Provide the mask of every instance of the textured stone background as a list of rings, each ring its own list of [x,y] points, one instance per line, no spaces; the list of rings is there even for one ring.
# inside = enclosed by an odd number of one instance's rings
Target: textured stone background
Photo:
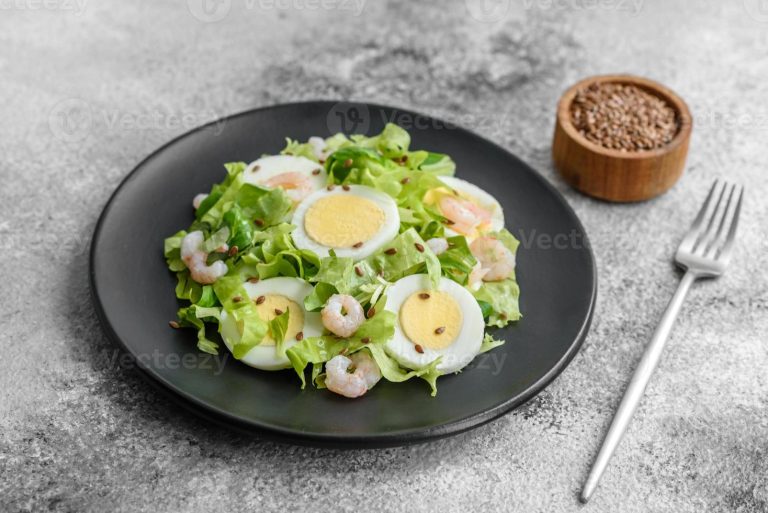
[[[768,510],[768,328],[766,136],[768,132],[768,8],[756,0],[721,2],[601,0],[374,1],[222,0],[203,12],[200,1],[1,0],[0,5],[0,243],[2,247],[2,369],[0,373],[0,510],[113,511],[359,510],[687,512]],[[95,221],[112,190],[140,159],[172,137],[202,122],[256,106],[314,98],[348,98],[401,105],[457,121],[498,142],[527,160],[562,191],[584,221],[596,253],[600,279],[599,301],[591,334],[570,367],[543,393],[521,409],[470,433],[425,445],[390,450],[342,452],[280,445],[227,432],[178,409],[130,371],[113,364],[114,349],[99,328],[88,293],[86,252]],[[554,174],[549,157],[555,102],[565,86],[588,74],[624,71],[649,76],[668,84],[689,101],[696,121],[687,174],[671,192],[653,202],[624,206],[599,203],[574,193]],[[714,177],[728,176],[747,184],[748,196],[733,267],[720,281],[697,285],[686,304],[661,367],[594,500],[580,507],[575,498],[623,388],[678,279],[669,259]]]

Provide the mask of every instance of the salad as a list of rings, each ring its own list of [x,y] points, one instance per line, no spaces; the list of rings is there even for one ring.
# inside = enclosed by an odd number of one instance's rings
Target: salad
[[[337,134],[326,139],[314,137],[305,142],[290,140],[279,155],[264,156],[253,162],[228,162],[224,180],[193,199],[195,218],[190,227],[165,239],[164,254],[169,268],[177,276],[176,297],[184,303],[171,327],[196,329],[198,350],[214,354],[226,350],[243,363],[261,370],[294,369],[303,388],[309,383],[347,397],[360,397],[382,378],[397,383],[417,377],[427,382],[434,397],[439,376],[458,372],[478,355],[504,343],[485,331],[489,327],[502,327],[521,318],[514,260],[519,242],[504,227],[503,209],[491,194],[453,175],[457,166],[448,155],[410,148],[410,135],[398,125],[388,124],[380,134],[372,136]]]

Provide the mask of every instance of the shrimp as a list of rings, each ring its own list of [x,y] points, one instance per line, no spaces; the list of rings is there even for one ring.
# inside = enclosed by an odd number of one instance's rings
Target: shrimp
[[[365,320],[363,309],[359,302],[353,297],[349,295],[334,294],[328,300],[321,312],[322,323],[327,329],[336,335],[346,338],[354,334],[355,332]]]
[[[455,231],[466,235],[470,235],[479,227],[489,224],[491,217],[491,213],[485,209],[468,200],[452,196],[444,196],[439,203],[439,208],[443,215],[453,223],[450,227]]]
[[[285,172],[271,177],[264,182],[264,185],[273,188],[279,187],[285,190],[291,200],[297,203],[301,201],[313,192],[313,186],[311,180],[304,174],[297,172]]]
[[[204,241],[204,234],[200,231],[194,231],[189,233],[183,238],[180,249],[181,257],[183,261],[189,270],[191,278],[198,283],[203,284],[210,284],[215,282],[219,278],[225,275],[228,271],[227,265],[222,261],[217,261],[210,265],[206,264],[208,254],[202,250],[202,245]]]
[[[477,290],[482,283],[483,279],[488,272],[488,270],[483,268],[480,262],[477,262],[471,271],[468,277],[468,286],[473,290]]]
[[[367,351],[358,351],[349,357],[355,367],[355,372],[361,372],[365,379],[367,387],[369,390],[375,386],[378,383],[382,376],[381,372],[376,362]]]
[[[470,244],[470,250],[482,267],[486,272],[482,278],[483,281],[498,281],[503,280],[511,276],[515,268],[515,256],[502,242],[495,238],[491,237],[479,237]]]
[[[321,161],[326,160],[329,154],[326,148],[325,140],[322,137],[314,136],[309,138],[308,142],[312,147],[314,155]]]
[[[193,200],[193,208],[197,210],[200,206],[201,204],[209,195],[205,193],[201,193],[196,195]]]
[[[325,385],[330,391],[349,398],[361,397],[381,379],[381,373],[375,361],[366,353],[361,351],[352,355],[348,358],[341,355],[336,356],[325,364]],[[350,372],[351,366],[355,369]]]
[[[449,248],[449,244],[445,238],[432,238],[426,241],[427,246],[432,250],[435,255],[438,255],[444,252]]]

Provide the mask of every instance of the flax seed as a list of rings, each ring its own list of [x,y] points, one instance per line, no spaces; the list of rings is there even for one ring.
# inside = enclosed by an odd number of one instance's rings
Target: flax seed
[[[572,123],[578,132],[589,141],[606,148],[624,152],[643,151],[657,149],[669,144],[678,132],[680,123],[676,112],[664,99],[633,85],[617,83],[597,83],[592,84],[577,92],[570,109]]]
[[[348,191],[350,190],[350,186],[345,184],[345,185],[342,186],[342,188],[344,191]]]
[[[430,294],[426,293],[420,293],[419,296],[419,298],[425,300],[430,298]]]
[[[397,249],[395,248],[390,248],[385,251],[385,254],[390,255],[394,255],[397,253]]]
[[[283,310],[279,309],[276,308],[274,311],[275,315],[279,316],[283,314],[284,313]]]
[[[348,168],[352,166],[353,162],[353,160],[351,159],[347,159],[343,162],[343,166],[346,168]]]
[[[368,311],[367,313],[367,317],[370,318],[372,318],[375,314],[376,312],[375,307],[371,307]]]
[[[361,343],[366,344],[370,343],[370,339],[369,337],[365,337],[361,339]]]
[[[261,219],[258,218],[254,220],[255,224],[260,227],[264,226],[265,222]]]
[[[423,354],[424,352],[424,350],[422,346],[418,344],[415,344],[414,348],[418,353]]]
[[[354,269],[355,269],[355,273],[359,276],[362,277],[364,274],[362,270],[359,266],[355,266]]]
[[[236,245],[231,247],[228,253],[229,257],[233,257],[237,255],[239,251],[238,245],[237,247]]]
[[[415,243],[414,245],[418,252],[423,253],[424,251],[424,247],[423,245],[419,243]]]
[[[411,179],[409,178],[411,177],[405,177],[401,180],[401,184],[405,185],[409,183]]]
[[[262,296],[258,296],[255,302],[256,302],[257,305],[264,303],[265,299],[266,299],[264,295],[260,295]]]
[[[174,320],[170,321],[169,322],[169,326],[174,329],[179,329],[180,327],[179,323],[176,321],[172,321]]]
[[[353,245],[353,248],[359,248],[363,246],[363,243],[362,242],[358,242]]]
[[[332,184],[327,186],[327,191],[333,191],[335,188],[336,187]]]
[[[240,296],[234,296],[232,299],[232,300],[234,303],[238,303],[242,301],[242,297]]]
[[[321,173],[321,169],[316,169],[312,171],[312,174],[316,176],[320,174]]]
[[[302,331],[299,331],[296,335],[295,337],[296,341],[302,341],[304,337],[304,335]]]
[[[445,327],[443,326],[439,326],[441,327],[436,328],[434,332],[439,335],[445,332]]]
[[[260,278],[258,277],[250,277],[247,281],[254,284],[259,282]]]

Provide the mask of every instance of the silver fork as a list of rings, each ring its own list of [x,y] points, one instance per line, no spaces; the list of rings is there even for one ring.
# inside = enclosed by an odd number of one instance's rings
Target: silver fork
[[[580,500],[585,503],[590,499],[609,461],[622,438],[632,417],[659,362],[666,342],[682,304],[693,282],[701,278],[713,278],[722,275],[731,257],[743,196],[743,187],[716,179],[705,202],[677,251],[675,261],[685,272],[629,384],[582,490]]]

